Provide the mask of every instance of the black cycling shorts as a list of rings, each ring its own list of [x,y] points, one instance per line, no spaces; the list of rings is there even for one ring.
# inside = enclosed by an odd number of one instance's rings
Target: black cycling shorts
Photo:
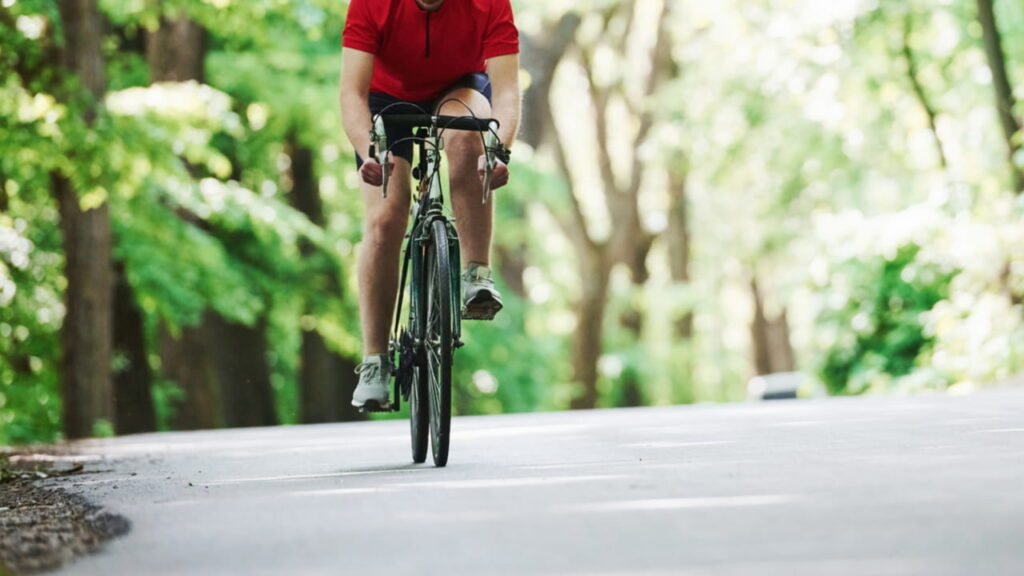
[[[423,113],[436,114],[435,108],[441,103],[443,98],[453,90],[461,88],[469,88],[478,92],[491,101],[492,93],[489,77],[485,72],[467,74],[443,91],[439,97],[430,100],[410,103],[385,93],[373,92],[369,93],[369,107],[372,115],[376,115],[386,108],[385,114],[418,114]],[[413,128],[386,127],[386,138],[393,156],[403,158],[412,163],[414,142],[407,139],[413,136]],[[357,151],[356,158],[357,168],[361,166],[363,162],[360,152]]]

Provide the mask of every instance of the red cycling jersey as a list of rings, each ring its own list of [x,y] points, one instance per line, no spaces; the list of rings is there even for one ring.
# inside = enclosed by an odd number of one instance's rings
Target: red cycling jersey
[[[343,35],[343,46],[376,55],[370,91],[384,93],[408,101],[426,101],[437,97],[466,74],[486,71],[486,59],[519,52],[518,32],[514,23],[510,0],[447,0],[436,11],[425,11],[413,0],[350,0]]]

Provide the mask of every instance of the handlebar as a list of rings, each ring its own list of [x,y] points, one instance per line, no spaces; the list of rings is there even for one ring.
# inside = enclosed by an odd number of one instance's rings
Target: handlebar
[[[376,159],[383,169],[382,197],[387,198],[387,187],[390,174],[388,169],[387,158],[389,148],[386,136],[386,127],[401,128],[422,128],[420,127],[484,132],[484,149],[486,157],[485,172],[483,184],[483,204],[487,203],[490,193],[490,184],[492,173],[496,165],[496,160],[503,158],[507,162],[507,152],[498,139],[496,133],[501,123],[494,119],[485,119],[468,116],[434,116],[426,114],[376,114],[373,120],[374,126],[370,133],[371,137],[370,155]]]
[[[466,116],[434,116],[422,114],[387,114],[379,116],[387,126],[403,128],[407,127],[412,128],[437,126],[442,129],[449,129],[486,132],[499,126],[498,120],[477,118]]]

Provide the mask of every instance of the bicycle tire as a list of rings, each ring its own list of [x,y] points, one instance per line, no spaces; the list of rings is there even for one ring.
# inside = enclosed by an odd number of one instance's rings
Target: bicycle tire
[[[429,437],[429,405],[427,387],[427,376],[425,364],[418,357],[414,362],[412,373],[408,400],[409,406],[412,458],[414,463],[422,463],[426,461]],[[413,302],[414,310],[423,310],[422,306],[417,305]],[[415,328],[418,337],[422,332],[422,326]],[[414,311],[411,315],[418,321],[419,315]],[[412,350],[408,350],[410,355],[416,354]]]
[[[436,467],[446,466],[449,450],[451,411],[452,346],[452,286],[451,278],[447,224],[442,220],[435,220],[432,225],[431,241],[428,247],[425,267],[426,291],[426,329],[423,341],[428,381],[428,393],[430,409],[430,435],[433,461]]]

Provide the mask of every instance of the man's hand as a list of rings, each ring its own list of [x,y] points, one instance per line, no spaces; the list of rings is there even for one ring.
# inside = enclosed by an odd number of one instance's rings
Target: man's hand
[[[496,190],[506,185],[509,179],[509,171],[507,166],[499,160],[496,160],[494,170],[493,168],[491,179],[491,190]],[[478,162],[478,174],[482,184],[484,180],[486,169],[486,155],[480,155]]]
[[[378,187],[383,184],[383,167],[378,163],[376,159],[371,157],[365,160],[359,170],[360,175],[363,181],[371,186]],[[392,172],[394,167],[394,161],[391,155],[388,154],[387,168],[389,176]]]

